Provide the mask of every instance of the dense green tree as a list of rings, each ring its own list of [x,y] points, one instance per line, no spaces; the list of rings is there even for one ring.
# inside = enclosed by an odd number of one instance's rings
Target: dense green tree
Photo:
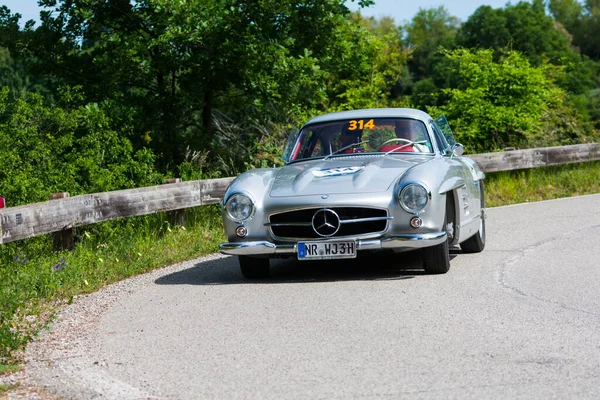
[[[448,98],[447,103],[438,108],[429,108],[433,114],[443,113],[451,120],[456,131],[458,140],[467,145],[472,152],[501,149],[508,146],[523,147],[572,143],[586,140],[591,131],[578,120],[577,113],[569,103],[565,92],[554,84],[554,80],[562,71],[549,64],[543,63],[538,66],[533,66],[523,54],[511,50],[495,60],[493,49],[481,50],[458,49],[445,54],[457,75],[461,78],[459,87],[443,89]]]
[[[419,9],[418,13],[414,16],[410,23],[405,26],[406,34],[405,42],[407,47],[411,50],[411,56],[408,62],[408,65],[415,81],[426,78],[430,78],[434,73],[434,66],[443,56],[437,51],[440,47],[450,49],[454,47],[455,37],[460,25],[459,19],[451,15],[443,5],[436,8]]]
[[[569,38],[555,26],[553,19],[546,14],[544,2],[540,0],[535,0],[531,3],[522,1],[514,5],[508,5],[504,8],[493,9],[489,6],[480,6],[461,27],[457,36],[457,43],[461,46],[469,48],[490,48],[500,51],[506,48],[518,51],[526,55],[533,65],[540,65],[545,58],[555,64],[563,64],[565,58],[572,60],[573,53],[569,46]]]
[[[600,60],[600,2],[596,0],[585,0],[583,4],[575,0],[550,0],[548,5],[551,12],[555,19],[565,27],[572,36],[572,41],[573,45],[580,49],[582,53],[595,60]]]
[[[583,12],[583,7],[578,0],[550,0],[548,3],[548,7],[555,20],[562,24],[566,27],[571,30],[578,24]]]
[[[0,47],[0,86],[5,86],[11,89],[11,91],[18,91],[23,88],[27,88],[27,77],[22,65],[20,65],[10,56],[10,52],[6,48]]]
[[[402,49],[401,38],[402,34],[401,30],[394,26],[391,19],[383,20],[376,23],[371,19],[365,19],[356,13],[352,21],[339,27],[336,46],[332,47],[333,53],[329,55],[328,60],[324,65],[328,72],[328,87],[327,92],[329,100],[328,109],[337,110],[386,106],[389,100],[393,88],[401,78],[408,54],[408,51]]]
[[[345,75],[350,69],[346,60],[338,61],[339,57],[365,57],[374,51],[357,47],[348,40],[371,46],[370,32],[362,28],[349,27],[347,0],[261,1],[199,0],[176,2],[168,0],[41,0],[42,5],[55,8],[54,13],[44,12],[41,27],[27,35],[24,44],[13,45],[22,56],[30,55],[38,69],[33,72],[49,74],[59,79],[62,84],[83,86],[87,101],[112,101],[118,104],[112,108],[123,113],[115,118],[138,122],[133,139],[137,146],[150,145],[163,155],[163,163],[180,161],[186,147],[208,148],[212,139],[212,113],[216,108],[237,119],[288,118],[290,112],[325,109],[329,103],[328,99],[346,95],[335,91],[349,88]],[[352,75],[364,80],[372,72],[362,64]],[[348,54],[349,47],[354,47],[355,55]],[[366,5],[372,1],[364,0],[359,4]]]
[[[556,23],[551,16],[547,15],[544,2],[540,0],[535,0],[531,3],[527,2],[520,2],[514,5],[508,5],[504,8],[493,9],[488,6],[483,6],[477,9],[462,26],[457,36],[457,43],[463,47],[472,48],[491,48],[495,50],[495,57],[500,57],[506,49],[516,50],[524,54],[533,65],[540,65],[546,60],[555,65],[561,65],[565,67],[567,72],[556,82],[563,88],[573,95],[583,95],[595,87],[598,75],[598,66],[587,58],[577,53],[571,45],[571,38],[561,25]],[[579,11],[578,3],[566,0],[560,10],[555,7],[556,14],[566,21],[572,21]]]

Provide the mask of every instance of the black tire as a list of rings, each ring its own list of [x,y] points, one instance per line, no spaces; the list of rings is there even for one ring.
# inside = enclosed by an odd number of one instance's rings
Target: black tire
[[[423,264],[425,272],[429,274],[443,274],[447,273],[450,267],[449,246],[449,237],[446,235],[446,240],[441,244],[428,248],[423,249]],[[448,211],[447,210],[442,227],[447,230]]]
[[[270,269],[270,260],[267,258],[254,258],[246,256],[239,256],[238,259],[242,275],[247,279],[260,279],[268,277]]]
[[[450,267],[449,252],[448,240],[446,239],[443,243],[437,245],[430,248],[424,249],[423,258],[423,264],[425,272],[429,274],[444,274],[448,272]]]
[[[486,238],[485,215],[485,197],[484,186],[483,181],[480,181],[481,205],[482,211],[480,215],[480,226],[477,233],[471,237],[460,244],[461,249],[465,253],[478,253],[484,250],[485,246]]]

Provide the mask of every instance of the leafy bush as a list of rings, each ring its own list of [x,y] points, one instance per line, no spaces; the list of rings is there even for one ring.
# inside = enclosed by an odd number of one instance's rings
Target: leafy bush
[[[134,151],[130,141],[123,134],[112,129],[110,120],[97,104],[89,104],[72,108],[44,105],[41,95],[25,93],[14,101],[8,101],[9,90],[5,87],[0,90],[0,193],[11,206],[48,200],[49,193],[67,191],[73,194],[91,193],[144,186],[160,183],[162,177],[154,169],[154,154],[145,149]],[[69,93],[64,94],[68,104],[77,100],[68,98]]]
[[[459,49],[446,52],[447,61],[451,64],[458,78],[458,87],[445,89],[441,92],[449,98],[446,103],[439,107],[428,107],[432,114],[445,114],[451,122],[458,140],[467,146],[471,152],[498,150],[507,147],[527,147],[560,144],[571,144],[585,141],[593,137],[592,130],[581,121],[579,116],[568,100],[565,92],[554,84],[554,78],[561,76],[562,71],[558,68],[544,63],[538,67],[534,67],[520,52],[508,51],[496,62],[493,50],[479,50]]]

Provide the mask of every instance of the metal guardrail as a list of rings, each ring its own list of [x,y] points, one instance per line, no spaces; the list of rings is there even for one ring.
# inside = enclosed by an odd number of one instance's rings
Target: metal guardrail
[[[116,219],[177,210],[179,214],[178,221],[183,222],[183,210],[187,208],[217,203],[221,201],[227,186],[234,178],[217,179],[182,182],[175,180],[167,180],[164,185],[69,197],[68,193],[53,194],[50,201],[0,209],[0,219],[1,225],[0,244],[16,241],[44,234],[56,232],[55,239],[55,248],[70,248],[72,244],[72,228]],[[580,162],[600,160],[600,144],[584,144],[580,145],[519,150],[471,155],[468,156],[477,162],[484,172],[505,171]]]

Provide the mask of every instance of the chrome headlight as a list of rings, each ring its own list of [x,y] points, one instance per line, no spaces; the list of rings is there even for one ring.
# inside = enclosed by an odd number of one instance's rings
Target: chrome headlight
[[[430,195],[427,189],[419,184],[407,184],[401,191],[399,197],[399,201],[401,206],[407,211],[411,213],[418,213],[424,210],[428,202]]]
[[[241,222],[246,220],[251,217],[254,211],[254,204],[251,198],[245,194],[239,193],[234,193],[227,201],[225,207],[228,215],[230,219]]]

